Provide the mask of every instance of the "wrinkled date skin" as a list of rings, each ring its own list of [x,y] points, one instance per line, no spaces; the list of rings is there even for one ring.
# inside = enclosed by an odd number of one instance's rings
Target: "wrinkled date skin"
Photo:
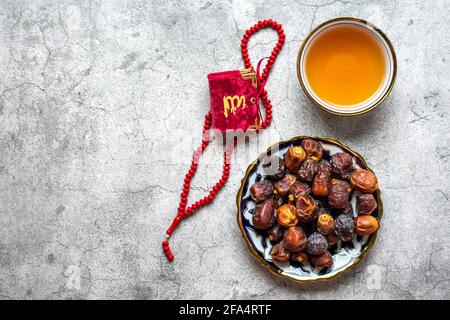
[[[306,195],[299,197],[296,203],[297,213],[297,214],[299,221],[304,222],[308,222],[313,220],[315,216],[316,208],[316,203],[314,199],[309,195]]]
[[[283,236],[284,232],[284,228],[281,225],[277,224],[271,228],[268,232],[268,237],[270,241],[277,242],[281,240]]]
[[[319,172],[315,177],[312,187],[312,191],[315,195],[320,196],[328,196],[330,192],[330,176],[329,174],[321,173]]]
[[[369,235],[373,233],[378,229],[379,225],[378,220],[372,216],[370,215],[363,215],[356,217],[354,221],[355,228],[355,232],[359,235],[365,236]]]
[[[358,196],[356,200],[356,211],[358,215],[370,215],[377,207],[377,203],[374,196],[371,194],[365,194]]]
[[[250,187],[250,193],[252,198],[257,202],[261,202],[267,199],[272,196],[274,188],[271,182],[267,180],[265,180],[257,182]]]
[[[285,249],[284,244],[283,242],[279,242],[279,243],[273,246],[271,250],[271,252],[272,260],[277,262],[281,262],[281,263],[289,261],[290,255],[290,253]]]
[[[303,148],[306,152],[308,158],[315,160],[320,160],[322,157],[323,153],[323,149],[321,143],[317,141],[310,139],[304,139],[301,144]]]
[[[274,184],[274,187],[278,195],[282,196],[282,197],[286,196],[289,192],[292,186],[296,181],[296,176],[291,174],[286,174],[285,177],[278,181]]]
[[[307,158],[301,165],[298,171],[297,170],[297,174],[300,180],[305,182],[309,182],[313,181],[314,178],[318,171],[318,161],[311,159]]]
[[[289,204],[285,204],[278,208],[277,216],[277,220],[279,224],[285,227],[289,227],[297,225],[298,221],[297,212],[295,206]]]
[[[308,184],[301,182],[297,182],[293,184],[290,190],[290,193],[295,201],[296,201],[300,198],[299,197],[309,194],[311,191],[311,189]]]
[[[326,251],[328,247],[328,243],[326,238],[321,234],[318,232],[314,232],[308,237],[307,242],[307,252],[312,255],[317,256],[321,255]]]
[[[299,263],[304,264],[308,262],[309,260],[309,255],[307,253],[303,252],[297,252],[295,253],[291,253],[291,260],[293,260]]]
[[[331,179],[331,187],[330,192],[328,197],[328,201],[329,205],[333,208],[342,209],[346,207],[349,202],[349,197],[352,191],[351,185],[346,181],[341,180],[337,179]]]
[[[354,226],[353,219],[347,215],[344,214],[340,214],[335,220],[335,226],[334,231],[338,237],[344,241],[349,241],[353,239],[354,230]]]
[[[285,164],[288,170],[294,172],[298,170],[301,164],[306,157],[306,153],[304,149],[300,146],[290,146],[287,151],[287,152],[285,156]]]
[[[258,204],[255,209],[253,216],[253,224],[255,228],[263,230],[268,229],[274,225],[276,219],[275,214],[276,203],[274,199],[268,199],[263,202]]]
[[[376,176],[370,171],[362,169],[356,169],[352,174],[350,178],[350,180],[352,187],[356,189],[365,193],[371,193],[375,192],[378,188],[378,182]]]
[[[324,159],[323,159],[318,162],[318,166],[317,169],[318,173],[327,174],[327,175],[331,175],[332,171],[332,168],[330,162]]]
[[[326,235],[330,233],[334,228],[334,219],[330,214],[326,213],[323,213],[319,215],[317,222],[317,229],[321,234]]]
[[[348,179],[353,170],[353,159],[351,155],[347,153],[343,152],[339,152],[332,155],[331,163],[333,172],[337,175],[344,179]]]
[[[318,256],[314,256],[311,258],[311,262],[317,267],[322,268],[327,267],[331,267],[333,264],[333,258],[329,251],[325,251],[322,255]]]
[[[271,179],[274,180],[279,180],[283,178],[286,172],[286,168],[285,165],[284,160],[276,156],[272,156],[272,157],[267,156],[261,162],[264,173]]]
[[[306,247],[306,243],[307,239],[305,234],[302,228],[298,227],[289,227],[285,232],[283,238],[285,249],[291,252],[296,252],[303,251]]]
[[[327,161],[322,159],[318,164],[318,172],[315,177],[314,180],[312,187],[312,191],[315,195],[320,196],[328,196],[330,191],[330,185],[331,175],[332,169],[330,163]]]

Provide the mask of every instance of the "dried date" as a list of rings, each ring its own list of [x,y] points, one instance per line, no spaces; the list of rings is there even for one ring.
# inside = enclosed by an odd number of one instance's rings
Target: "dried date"
[[[357,217],[356,217],[354,221],[355,228],[355,232],[359,235],[367,236],[375,232],[378,228],[379,227],[378,220],[374,217],[370,215],[362,215]]]
[[[333,172],[337,175],[344,179],[347,179],[350,175],[353,170],[353,160],[352,156],[347,153],[343,152],[339,152],[332,155],[331,163]]]
[[[349,202],[349,197],[351,193],[352,189],[350,184],[346,181],[341,180],[337,179],[331,179],[331,187],[330,192],[328,197],[328,201],[329,205],[333,208],[342,209],[346,207]]]
[[[326,251],[328,247],[328,243],[326,238],[321,234],[318,232],[314,232],[308,237],[307,242],[307,252],[312,255],[317,256],[318,256],[322,254]]]
[[[305,195],[300,197],[299,197],[296,203],[297,213],[298,218],[300,222],[308,222],[313,220],[315,216],[316,208],[316,203],[314,199],[309,195]]]
[[[290,253],[285,249],[284,244],[283,242],[279,242],[279,243],[273,246],[271,250],[271,252],[272,260],[277,262],[281,262],[281,263],[289,261],[290,255]]]
[[[331,267],[333,264],[333,258],[329,251],[325,251],[324,253],[319,256],[314,256],[311,258],[311,262],[317,267],[322,268],[327,267]]]
[[[287,152],[285,156],[285,164],[288,170],[294,172],[298,170],[301,164],[306,157],[306,153],[304,149],[300,146],[290,146],[287,151]]]
[[[276,219],[275,214],[276,203],[274,199],[268,199],[263,202],[258,204],[255,209],[253,216],[253,224],[255,228],[264,230],[270,228],[274,223]]]
[[[334,219],[330,214],[326,213],[323,213],[319,215],[317,222],[317,229],[321,234],[326,235],[330,233],[334,228]]]
[[[281,225],[277,224],[271,228],[268,232],[268,237],[270,241],[277,242],[281,240],[283,236],[284,232],[284,228]]]
[[[330,175],[328,174],[318,173],[315,177],[312,187],[312,191],[315,195],[320,196],[328,196],[330,192]]]
[[[359,196],[358,196],[356,200],[356,211],[358,215],[368,215],[372,213],[377,207],[377,202],[372,194],[363,194]]]
[[[317,173],[318,169],[318,161],[311,159],[306,159],[301,165],[298,171],[297,170],[297,174],[300,180],[305,182],[309,182],[313,181],[314,178]]]
[[[287,195],[289,192],[292,186],[296,181],[296,176],[291,174],[286,174],[282,179],[274,183],[274,187],[277,194],[283,197]]]
[[[330,191],[331,174],[332,170],[331,166],[329,162],[323,159],[318,163],[318,171],[314,179],[314,181],[312,187],[312,191],[315,195],[320,196],[328,196]]]
[[[290,195],[292,195],[293,200],[297,201],[299,197],[309,194],[311,191],[311,189],[309,185],[305,183],[301,182],[297,182],[293,184],[290,190]]]
[[[286,249],[287,250],[291,252],[297,252],[302,251],[305,249],[307,240],[306,235],[301,227],[289,227],[285,232],[283,236],[284,245]]]
[[[250,187],[250,193],[252,198],[257,202],[261,202],[267,199],[271,196],[272,196],[274,188],[272,183],[268,180],[264,180],[262,181],[257,182]]]
[[[350,178],[350,181],[352,185],[352,187],[365,193],[371,193],[375,192],[378,188],[378,182],[376,176],[370,171],[363,169],[356,169],[352,174]]]
[[[322,157],[323,153],[323,149],[321,143],[315,140],[311,139],[304,139],[301,144],[304,149],[306,152],[308,158],[315,160],[320,160]]]
[[[335,220],[335,226],[334,231],[338,237],[338,238],[343,240],[344,241],[349,241],[353,239],[354,229],[354,223],[352,218],[347,215],[343,214],[340,214]]]
[[[279,224],[285,227],[289,227],[297,225],[298,221],[297,212],[295,205],[285,204],[278,208],[277,215],[277,220]]]

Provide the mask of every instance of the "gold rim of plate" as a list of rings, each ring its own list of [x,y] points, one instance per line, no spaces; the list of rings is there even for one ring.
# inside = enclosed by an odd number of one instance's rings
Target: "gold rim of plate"
[[[241,206],[240,206],[244,185],[248,178],[250,173],[259,160],[266,156],[270,150],[279,145],[291,143],[308,138],[327,142],[338,146],[360,160],[365,165],[366,169],[372,172],[374,171],[367,165],[365,160],[361,155],[339,141],[332,138],[313,136],[297,136],[287,140],[276,143],[271,146],[254,161],[249,165],[242,180],[236,197],[237,211],[237,222],[248,249],[253,257],[259,262],[261,266],[268,270],[273,274],[284,279],[300,283],[320,282],[335,279],[349,269],[359,264],[374,245],[377,239],[377,235],[380,228],[373,234],[365,247],[355,259],[341,270],[334,274],[330,275],[325,274],[321,275],[316,278],[306,279],[302,280],[293,278],[287,275],[282,274],[280,270],[271,265],[256,252],[246,234],[241,221]],[[381,198],[381,192],[379,188],[376,192],[377,196],[378,214],[377,219],[381,228],[381,219],[383,215],[383,206]]]
[[[352,116],[364,114],[376,108],[388,97],[392,90],[396,79],[397,71],[397,60],[394,48],[391,42],[384,32],[374,25],[365,20],[353,17],[348,17],[344,16],[328,20],[314,28],[307,36],[302,43],[297,58],[296,70],[298,79],[304,92],[314,105],[327,112],[334,115],[350,117]],[[386,42],[392,55],[393,61],[393,74],[392,79],[387,88],[386,92],[376,101],[363,110],[351,113],[342,113],[331,110],[322,104],[309,94],[300,72],[301,66],[301,57],[306,44],[313,35],[321,28],[331,23],[337,22],[339,21],[348,21],[366,24],[375,30]]]

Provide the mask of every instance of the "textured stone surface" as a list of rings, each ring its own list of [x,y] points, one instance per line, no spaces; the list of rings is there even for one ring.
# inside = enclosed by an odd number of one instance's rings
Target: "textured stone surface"
[[[450,32],[449,5],[447,1],[302,1],[199,1],[191,4],[172,1],[1,1],[0,9],[0,298],[134,298],[138,299],[195,298],[258,298],[305,299],[318,298],[407,299],[450,298],[449,170],[450,146],[449,115],[449,77],[450,43],[445,40]],[[382,187],[385,213],[376,246],[361,264],[333,282],[305,285],[299,285],[275,277],[260,267],[247,251],[235,221],[235,195],[245,168],[261,152],[274,142],[301,134],[336,137],[364,155],[378,176]],[[252,140],[248,149],[240,148],[233,159],[231,179],[214,203],[181,225],[174,235],[172,245],[176,258],[173,264],[167,263],[159,248],[164,232],[176,211],[181,183],[194,147],[199,143],[203,116],[208,109],[209,100],[206,76],[208,72],[242,67],[239,49],[240,38],[245,29],[261,18],[273,18],[284,24],[287,40],[267,85],[274,108],[274,122],[268,130]],[[367,115],[349,119],[330,116],[312,106],[300,89],[295,72],[296,55],[301,42],[312,27],[330,18],[346,15],[368,19],[386,32],[394,44],[398,57],[399,70],[395,89],[383,106]],[[222,156],[216,141],[210,147],[193,182],[193,199],[203,195],[218,177]],[[275,39],[274,33],[266,32],[252,38],[250,46],[253,59],[267,55]]]

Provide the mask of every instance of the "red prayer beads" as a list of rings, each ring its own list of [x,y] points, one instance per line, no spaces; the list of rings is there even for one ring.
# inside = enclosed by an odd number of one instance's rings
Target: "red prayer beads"
[[[197,169],[200,155],[204,152],[210,141],[209,130],[211,126],[211,112],[208,112],[205,117],[202,142],[200,146],[194,151],[190,168],[184,179],[183,189],[180,196],[180,201],[177,214],[172,223],[166,232],[167,240],[182,219],[188,216],[214,200],[217,193],[227,181],[230,173],[230,164],[231,154],[235,145],[235,141],[228,143],[225,148],[223,170],[221,178],[209,192],[209,194],[186,208],[189,194],[191,181]],[[249,38],[255,33],[264,28],[272,28],[276,30],[279,36],[278,41],[269,58],[268,62],[263,70],[262,75],[258,75],[258,85],[266,82],[270,71],[275,61],[277,56],[281,50],[285,40],[285,35],[281,25],[271,19],[260,21],[245,32],[241,41],[241,50],[245,68],[253,68],[248,54],[248,50],[247,46]],[[267,94],[267,90],[261,90],[261,98],[265,107],[266,118],[261,124],[261,128],[264,129],[270,124],[272,117],[272,106]],[[174,261],[174,256],[171,251],[168,240],[162,241],[162,249],[169,261]]]
[[[284,31],[281,25],[271,19],[267,20],[260,21],[251,28],[245,32],[241,42],[241,49],[242,55],[244,62],[245,68],[252,68],[252,66],[248,53],[247,47],[249,38],[255,33],[264,28],[272,28],[276,30],[279,36],[278,41],[270,56],[261,76],[259,77],[258,82],[263,83],[267,80],[269,73],[277,57],[283,46],[285,40],[285,36]],[[272,118],[272,107],[271,102],[268,98],[267,91],[262,89],[261,98],[265,107],[266,119],[261,123],[261,128],[265,129],[270,125]]]

